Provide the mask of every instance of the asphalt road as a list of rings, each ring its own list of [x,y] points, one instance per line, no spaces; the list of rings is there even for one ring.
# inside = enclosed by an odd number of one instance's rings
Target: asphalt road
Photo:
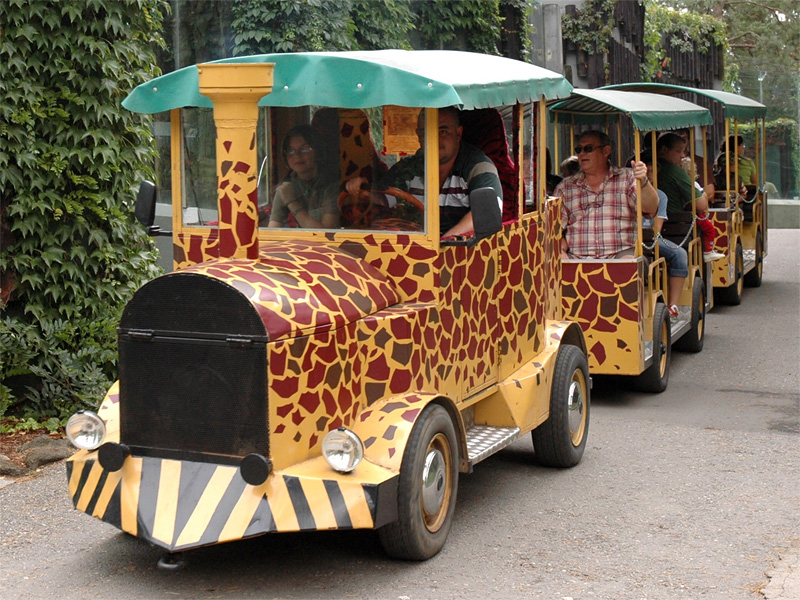
[[[766,573],[784,550],[800,543],[800,230],[771,230],[762,288],[746,290],[740,307],[719,307],[708,317],[705,350],[697,355],[675,353],[668,391],[656,396],[623,390],[613,381],[599,381],[595,386],[588,446],[582,464],[565,472],[534,467],[529,437],[480,464],[473,474],[461,476],[455,521],[448,543],[439,555],[424,563],[395,562],[384,557],[373,531],[276,535],[193,551],[182,571],[166,572],[155,567],[161,551],[74,510],[68,500],[63,465],[48,467],[36,478],[0,488],[0,596],[4,598],[371,598],[410,600],[433,598],[652,599],[753,599],[767,582]]]

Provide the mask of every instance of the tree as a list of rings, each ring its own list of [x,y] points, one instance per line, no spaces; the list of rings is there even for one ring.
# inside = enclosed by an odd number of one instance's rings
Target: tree
[[[150,120],[123,110],[120,101],[137,85],[155,75],[153,46],[160,44],[161,10],[167,6],[158,0],[74,0],[30,2],[23,0],[7,0],[0,11],[0,216],[3,230],[0,245],[0,417],[12,414],[20,417],[51,418],[55,424],[76,409],[98,404],[106,388],[116,377],[116,324],[124,304],[139,285],[157,273],[155,248],[131,216],[135,184],[151,175],[154,156]]]
[[[732,90],[754,99],[759,99],[769,107],[769,118],[789,117],[797,119],[798,103],[798,74],[800,70],[800,4],[795,0],[656,0],[662,5],[720,18],[726,23],[729,53],[727,68],[731,74]]]
[[[353,23],[350,13],[353,0],[341,0],[333,3],[322,0],[237,0],[233,7],[234,55],[242,55],[281,52],[336,50],[350,50],[356,48]]]

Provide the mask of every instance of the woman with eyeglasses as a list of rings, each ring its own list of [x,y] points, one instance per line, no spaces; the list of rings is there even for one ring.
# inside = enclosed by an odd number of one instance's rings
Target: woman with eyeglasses
[[[277,187],[272,204],[268,227],[296,226],[306,228],[336,228],[339,223],[339,212],[337,203],[338,189],[338,182],[335,175],[322,173],[319,165],[324,164],[322,158],[322,141],[318,133],[310,126],[303,125],[292,128],[286,135],[282,144],[282,153],[290,172],[286,180]],[[287,222],[291,214],[296,225]]]

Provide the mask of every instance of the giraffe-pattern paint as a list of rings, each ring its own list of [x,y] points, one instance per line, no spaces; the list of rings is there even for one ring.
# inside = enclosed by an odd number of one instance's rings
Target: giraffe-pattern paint
[[[725,209],[709,209],[709,215],[716,230],[716,236],[713,249],[724,254],[725,258],[714,261],[712,269],[712,281],[713,287],[726,288],[735,281],[735,250],[737,241],[741,238],[742,220],[742,214],[740,210],[729,211]]]
[[[365,236],[362,241],[278,241],[262,244],[258,259],[217,259],[188,267],[180,272],[218,279],[247,297],[261,318],[267,333],[271,475],[262,486],[245,485],[236,467],[154,457],[128,457],[122,472],[105,472],[96,459],[96,452],[81,451],[71,458],[68,470],[71,497],[77,508],[173,551],[267,532],[376,526],[394,518],[375,499],[393,493],[406,443],[421,409],[436,398],[456,408],[473,393],[488,389],[486,400],[475,405],[475,423],[531,429],[547,418],[555,357],[569,323],[546,320],[554,283],[559,263],[544,255],[557,247],[558,211],[556,206],[547,215],[530,214],[474,247],[443,246],[438,253],[405,234],[388,241]],[[320,456],[320,445],[326,432],[341,426],[355,430],[365,443],[365,461],[349,476],[334,474]],[[109,391],[98,413],[107,423],[110,442],[119,439],[119,392],[117,383]],[[458,421],[461,452],[465,451],[464,424]]]
[[[459,468],[469,470],[466,427],[474,424],[528,431],[548,418],[556,360],[563,338],[585,348],[579,326],[560,320],[559,202],[549,202],[538,212],[511,216],[500,232],[471,246],[442,243],[430,234],[298,230],[290,234],[258,229],[255,172],[255,103],[241,102],[241,120],[233,94],[208,87],[216,105],[219,226],[176,230],[173,243],[177,272],[166,275],[149,291],[140,290],[146,309],[137,313],[135,331],[121,332],[155,344],[180,343],[185,351],[172,351],[158,415],[136,414],[139,405],[133,402],[120,411],[120,384],[111,387],[97,414],[107,422],[108,442],[120,444],[124,457],[121,470],[106,470],[100,462],[103,451],[79,451],[67,461],[68,491],[76,508],[170,550],[180,550],[272,532],[380,527],[397,519],[398,474],[414,427],[429,402],[444,405],[457,429]],[[234,416],[250,414],[251,403],[266,402],[266,433],[243,451],[232,445],[229,454],[203,452],[178,435],[159,448],[160,440],[126,446],[126,430],[133,441],[136,432],[124,418],[145,429],[149,418],[159,419],[159,432],[168,437],[188,406],[217,406],[192,375],[193,360],[248,343],[260,364],[266,352],[266,387],[259,371],[251,391],[242,394]],[[245,319],[219,318],[209,306],[209,330],[188,320],[173,332],[175,304],[160,310],[160,293],[167,303],[209,282]],[[334,472],[321,455],[323,436],[341,426],[356,432],[364,444],[365,458],[349,475]],[[244,454],[260,443],[269,472],[261,484],[247,484],[239,466]],[[342,176],[354,173],[365,154],[348,145],[339,157]],[[362,121],[358,128],[339,131],[357,146],[368,136],[368,124]],[[609,277],[628,295],[631,275],[609,267]],[[625,301],[639,308],[641,292]]]
[[[644,369],[644,262],[640,258],[598,261],[586,260],[565,260],[562,264],[562,282],[561,295],[565,318],[580,323],[586,338],[590,371],[599,374],[639,375]]]

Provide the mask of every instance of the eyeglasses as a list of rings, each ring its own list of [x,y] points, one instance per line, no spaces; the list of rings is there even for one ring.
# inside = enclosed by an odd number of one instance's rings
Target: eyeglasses
[[[590,153],[597,149],[610,145],[606,144],[594,145],[590,144],[585,146],[579,145],[575,146],[574,151],[576,155],[580,154],[584,152],[586,153]]]
[[[292,157],[305,155],[309,154],[313,152],[313,148],[309,147],[304,147],[294,150],[288,150],[286,153],[287,156]]]

